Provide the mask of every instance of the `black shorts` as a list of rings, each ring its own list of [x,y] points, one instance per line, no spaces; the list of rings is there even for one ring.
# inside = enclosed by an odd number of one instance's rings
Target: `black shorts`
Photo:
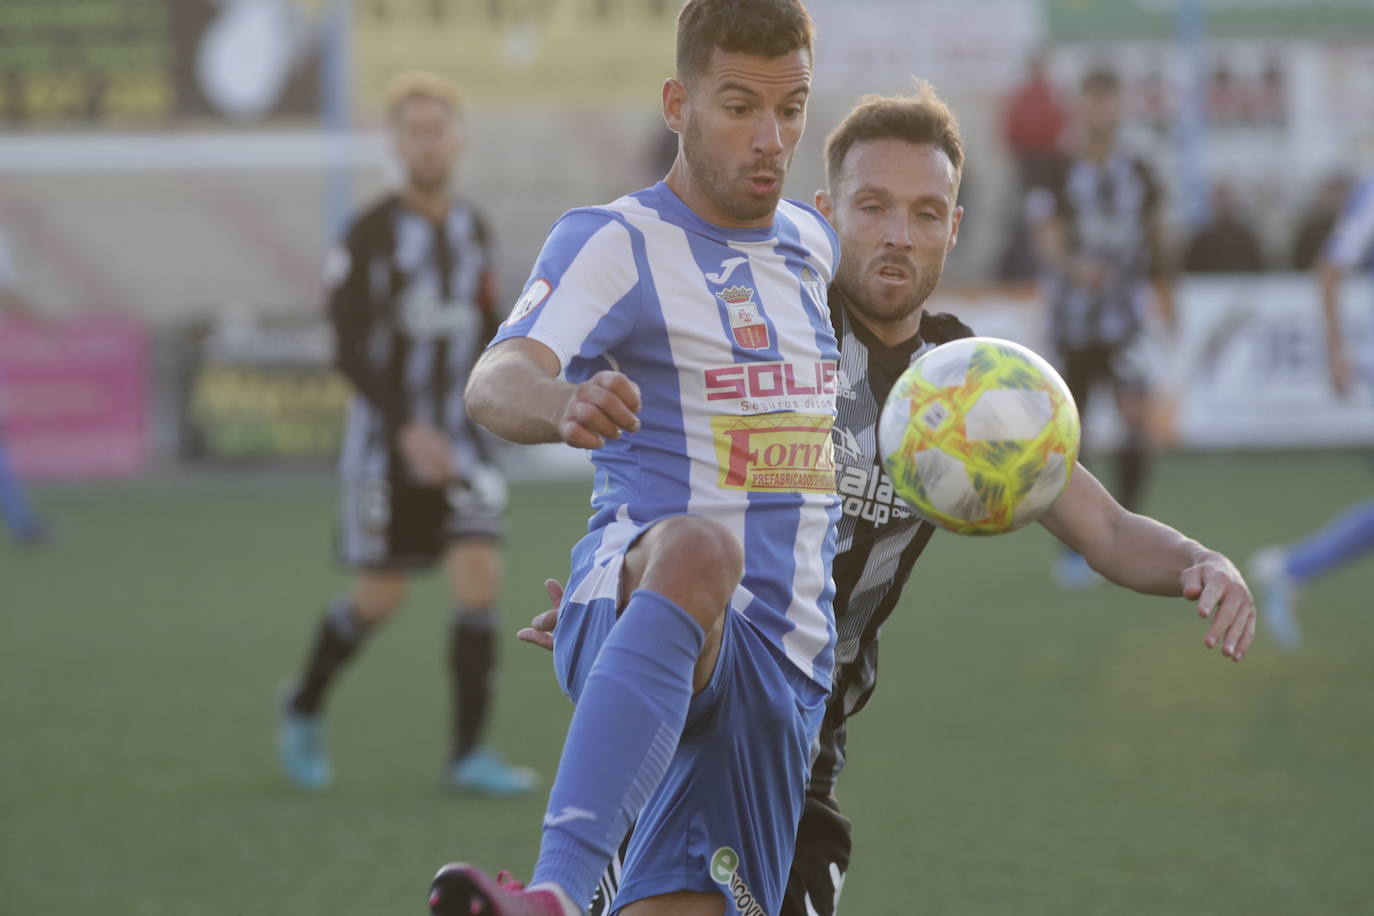
[[[1063,378],[1081,412],[1093,390],[1103,384],[1110,384],[1115,391],[1149,391],[1149,377],[1137,348],[1129,344],[1117,345],[1092,345],[1080,348],[1060,348],[1060,361]]]
[[[796,846],[780,916],[835,916],[842,887],[849,868],[852,843],[850,822],[840,813],[834,797],[808,795],[799,822]],[[618,887],[625,854],[629,839],[628,834],[600,880],[588,913],[592,916],[607,916],[610,911],[606,901],[613,898]]]
[[[850,821],[841,814],[833,797],[808,795],[799,825],[794,858],[780,916],[833,916],[837,912],[840,892],[849,869],[852,846],[852,829]]]
[[[466,484],[443,488],[419,486],[394,469],[384,477],[356,476],[343,479],[337,534],[339,563],[350,569],[391,570],[423,569],[434,565],[453,541],[471,537],[499,539],[504,535],[505,483],[499,471],[489,465],[473,469]],[[389,467],[401,468],[398,457]]]

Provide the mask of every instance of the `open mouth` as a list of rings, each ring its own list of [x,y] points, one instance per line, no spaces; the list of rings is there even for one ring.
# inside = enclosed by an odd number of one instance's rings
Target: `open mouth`
[[[886,282],[897,283],[903,283],[911,280],[911,273],[906,269],[895,265],[887,264],[879,267],[877,273],[878,277]]]
[[[749,182],[752,189],[757,193],[767,193],[776,189],[779,185],[779,181],[775,176],[769,175],[754,175],[749,178]]]

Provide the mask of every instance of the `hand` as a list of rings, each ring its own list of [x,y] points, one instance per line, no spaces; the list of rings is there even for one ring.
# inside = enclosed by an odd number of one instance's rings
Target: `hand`
[[[420,483],[430,486],[442,486],[457,480],[458,476],[451,445],[446,435],[436,427],[419,421],[410,421],[403,426],[398,437],[398,446],[412,473]]]
[[[523,628],[517,632],[517,638],[551,651],[553,647],[553,632],[555,628],[564,592],[563,586],[555,579],[546,579],[544,583],[551,602],[550,609],[539,614],[533,618],[529,627]]]
[[[601,371],[574,389],[557,422],[560,438],[567,444],[578,448],[595,449],[603,447],[606,439],[619,439],[623,431],[636,432],[641,428],[637,415],[641,407],[640,391],[637,385],[621,372]]]
[[[1204,640],[1207,649],[1214,648],[1220,641],[1223,654],[1238,662],[1243,658],[1254,637],[1256,624],[1256,609],[1248,588],[1239,572],[1230,560],[1220,554],[1209,551],[1181,574],[1182,597],[1196,601],[1200,616],[1213,618]]]

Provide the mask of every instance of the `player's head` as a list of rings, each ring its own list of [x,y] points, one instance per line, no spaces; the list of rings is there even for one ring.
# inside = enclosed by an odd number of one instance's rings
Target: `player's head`
[[[664,83],[663,96],[665,122],[680,136],[680,154],[669,177],[670,185],[690,191],[689,203],[706,211],[700,215],[729,226],[759,226],[771,222],[794,151],[803,131],[812,70],[812,23],[800,0],[688,0],[678,18],[676,76]]]
[[[1093,67],[1084,74],[1080,84],[1079,117],[1085,133],[1092,138],[1109,138],[1115,135],[1120,125],[1121,114],[1120,82],[1116,72],[1106,67]]]
[[[420,72],[411,72],[396,76],[387,89],[387,113],[396,154],[405,169],[408,182],[419,191],[431,193],[445,188],[449,183],[455,162],[462,148],[461,94],[453,83],[437,75]]]
[[[827,190],[816,193],[816,204],[840,236],[842,256],[835,282],[851,305],[862,316],[880,323],[897,323],[914,316],[939,282],[947,253],[954,247],[962,214],[957,198],[964,156],[959,126],[952,112],[928,83],[920,82],[913,94],[899,97],[865,96],[828,137],[826,145]]]

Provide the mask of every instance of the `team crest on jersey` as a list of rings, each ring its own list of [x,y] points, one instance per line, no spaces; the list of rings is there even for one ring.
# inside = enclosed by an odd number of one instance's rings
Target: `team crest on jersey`
[[[723,289],[715,295],[726,305],[733,337],[736,343],[743,349],[756,350],[768,349],[770,343],[768,328],[760,312],[758,305],[753,301],[754,290],[748,286],[734,285]]]
[[[514,306],[503,324],[508,327],[514,325],[526,317],[545,301],[553,289],[548,281],[542,278],[538,278],[532,282]]]

